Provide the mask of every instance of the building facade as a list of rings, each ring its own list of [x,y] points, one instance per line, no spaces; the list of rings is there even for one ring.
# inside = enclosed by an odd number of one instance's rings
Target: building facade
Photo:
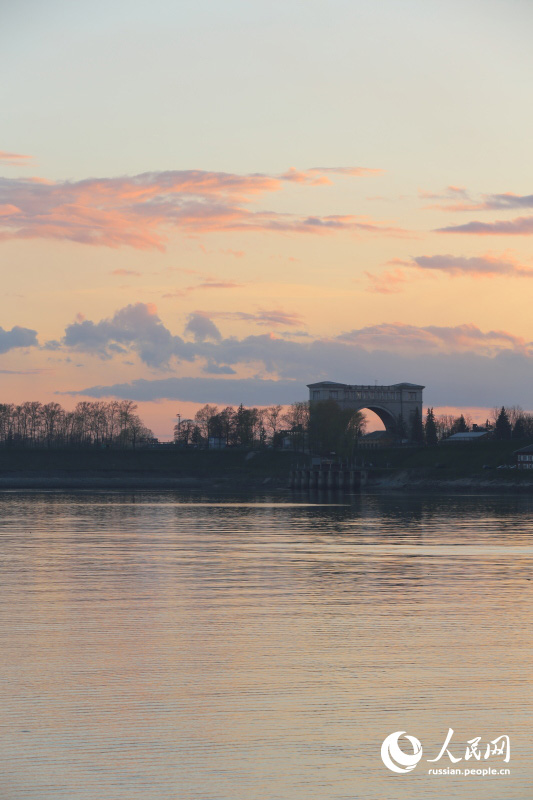
[[[417,408],[422,420],[423,404],[423,392],[424,386],[405,382],[392,385],[351,385],[327,381],[308,384],[310,404],[326,400],[335,400],[341,408],[357,411],[370,410],[377,414],[384,424],[387,431],[395,435],[398,430],[398,422],[401,418],[407,427],[414,412]]]
[[[533,469],[533,445],[518,450],[514,452],[518,469]]]

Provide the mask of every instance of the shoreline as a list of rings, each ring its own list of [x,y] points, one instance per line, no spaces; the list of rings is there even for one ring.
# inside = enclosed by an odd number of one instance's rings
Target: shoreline
[[[299,495],[341,495],[345,493],[338,490],[309,491],[288,488],[288,475],[258,476],[252,474],[228,475],[217,473],[210,475],[176,475],[150,472],[94,471],[18,471],[0,473],[0,490],[121,490],[165,490],[244,491],[273,491]],[[533,494],[533,483],[529,481],[488,479],[480,480],[475,477],[464,477],[453,479],[424,478],[400,472],[395,475],[371,479],[358,491],[345,492],[347,496],[351,494],[371,494],[446,493],[465,494],[471,492],[494,492],[504,494]]]
[[[123,489],[146,490],[170,489],[177,490],[200,489],[218,490],[243,489],[286,489],[286,483],[277,479],[265,478],[250,478],[245,480],[219,475],[211,477],[179,476],[144,473],[103,473],[99,474],[89,473],[27,473],[8,473],[0,474],[0,490],[27,489],[39,490],[66,489],[86,490],[97,489]]]

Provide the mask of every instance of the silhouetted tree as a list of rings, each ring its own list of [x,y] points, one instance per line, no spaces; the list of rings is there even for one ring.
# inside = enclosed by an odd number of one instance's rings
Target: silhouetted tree
[[[526,427],[524,418],[521,416],[516,419],[512,431],[512,437],[516,439],[522,439],[526,437]]]
[[[188,447],[192,442],[192,435],[195,426],[193,420],[189,419],[183,419],[174,426],[174,443],[181,447]]]
[[[452,425],[451,430],[451,434],[469,432],[469,427],[467,423],[463,414],[462,414],[457,418],[455,419]]]
[[[309,443],[312,451],[323,455],[334,453],[345,458],[350,457],[364,428],[365,422],[364,416],[361,412],[350,409],[342,409],[334,399],[329,399],[313,403],[310,408],[309,429]]]
[[[293,449],[297,451],[304,451],[306,444],[306,437],[309,429],[310,419],[310,407],[308,402],[300,401],[290,405],[286,412],[282,417],[283,424],[286,425],[289,436],[291,440]]]
[[[495,438],[499,440],[507,440],[511,438],[512,434],[512,427],[507,413],[504,406],[502,406],[495,424]]]
[[[417,406],[411,415],[411,426],[410,437],[413,442],[420,444],[424,444],[424,429],[420,412]]]
[[[273,446],[277,446],[274,443],[277,434],[280,429],[282,418],[282,405],[274,405],[265,409],[265,417],[264,421],[266,430],[271,438]]]
[[[438,441],[437,429],[435,419],[433,408],[428,408],[424,428],[425,432],[425,436],[426,442],[428,446],[433,446],[437,445]]]
[[[209,443],[209,437],[213,435],[211,431],[212,420],[218,415],[218,406],[206,404],[195,413],[195,421],[200,433],[201,439],[198,445],[202,444],[208,447]]]
[[[403,415],[400,413],[397,420],[396,425],[396,434],[399,440],[407,439],[408,435],[407,428]]]
[[[0,404],[0,444],[30,447],[134,447],[139,444],[143,444],[153,439],[153,433],[145,427],[136,412],[137,407],[131,400],[105,402],[101,401],[83,401],[78,403],[72,411],[66,411],[57,403],[42,404],[38,402],[25,402],[20,405],[8,404]]]

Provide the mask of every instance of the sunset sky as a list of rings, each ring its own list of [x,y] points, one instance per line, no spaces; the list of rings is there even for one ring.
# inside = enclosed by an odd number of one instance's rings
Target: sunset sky
[[[480,422],[501,403],[533,410],[533,340],[531,305],[533,282],[533,179],[531,163],[533,112],[529,89],[533,65],[531,0],[162,0],[95,0],[88,2],[21,0],[0,9],[0,254],[2,269],[0,348],[1,402],[58,401],[69,408],[81,399],[120,397],[136,400],[142,417],[160,438],[170,437],[176,413],[190,416],[201,403],[262,405],[307,399],[306,384],[319,380],[384,384],[407,381],[425,385],[424,406],[469,409]]]

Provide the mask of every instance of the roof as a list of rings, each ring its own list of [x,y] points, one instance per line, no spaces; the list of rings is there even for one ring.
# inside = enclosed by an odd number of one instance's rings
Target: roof
[[[423,389],[426,387],[421,385],[405,382],[404,382],[391,385],[395,388],[406,388],[419,389]]]
[[[327,387],[345,387],[349,384],[340,383],[329,381],[323,381],[307,385],[308,388]]]
[[[426,386],[405,382],[388,385],[375,385],[377,386],[368,385],[368,388],[372,389],[395,388],[424,389]],[[308,388],[329,387],[339,387],[346,388],[355,386],[359,386],[359,384],[350,384],[328,381],[322,381],[306,385]],[[367,385],[360,385],[366,388]]]
[[[447,437],[445,441],[470,441],[478,439],[487,436],[487,431],[478,431],[474,432],[460,432]]]
[[[512,454],[516,455],[518,454],[533,453],[533,444],[517,450]]]
[[[368,439],[374,440],[393,436],[385,430],[380,430],[378,431],[373,431],[363,436],[361,440],[370,440]]]

